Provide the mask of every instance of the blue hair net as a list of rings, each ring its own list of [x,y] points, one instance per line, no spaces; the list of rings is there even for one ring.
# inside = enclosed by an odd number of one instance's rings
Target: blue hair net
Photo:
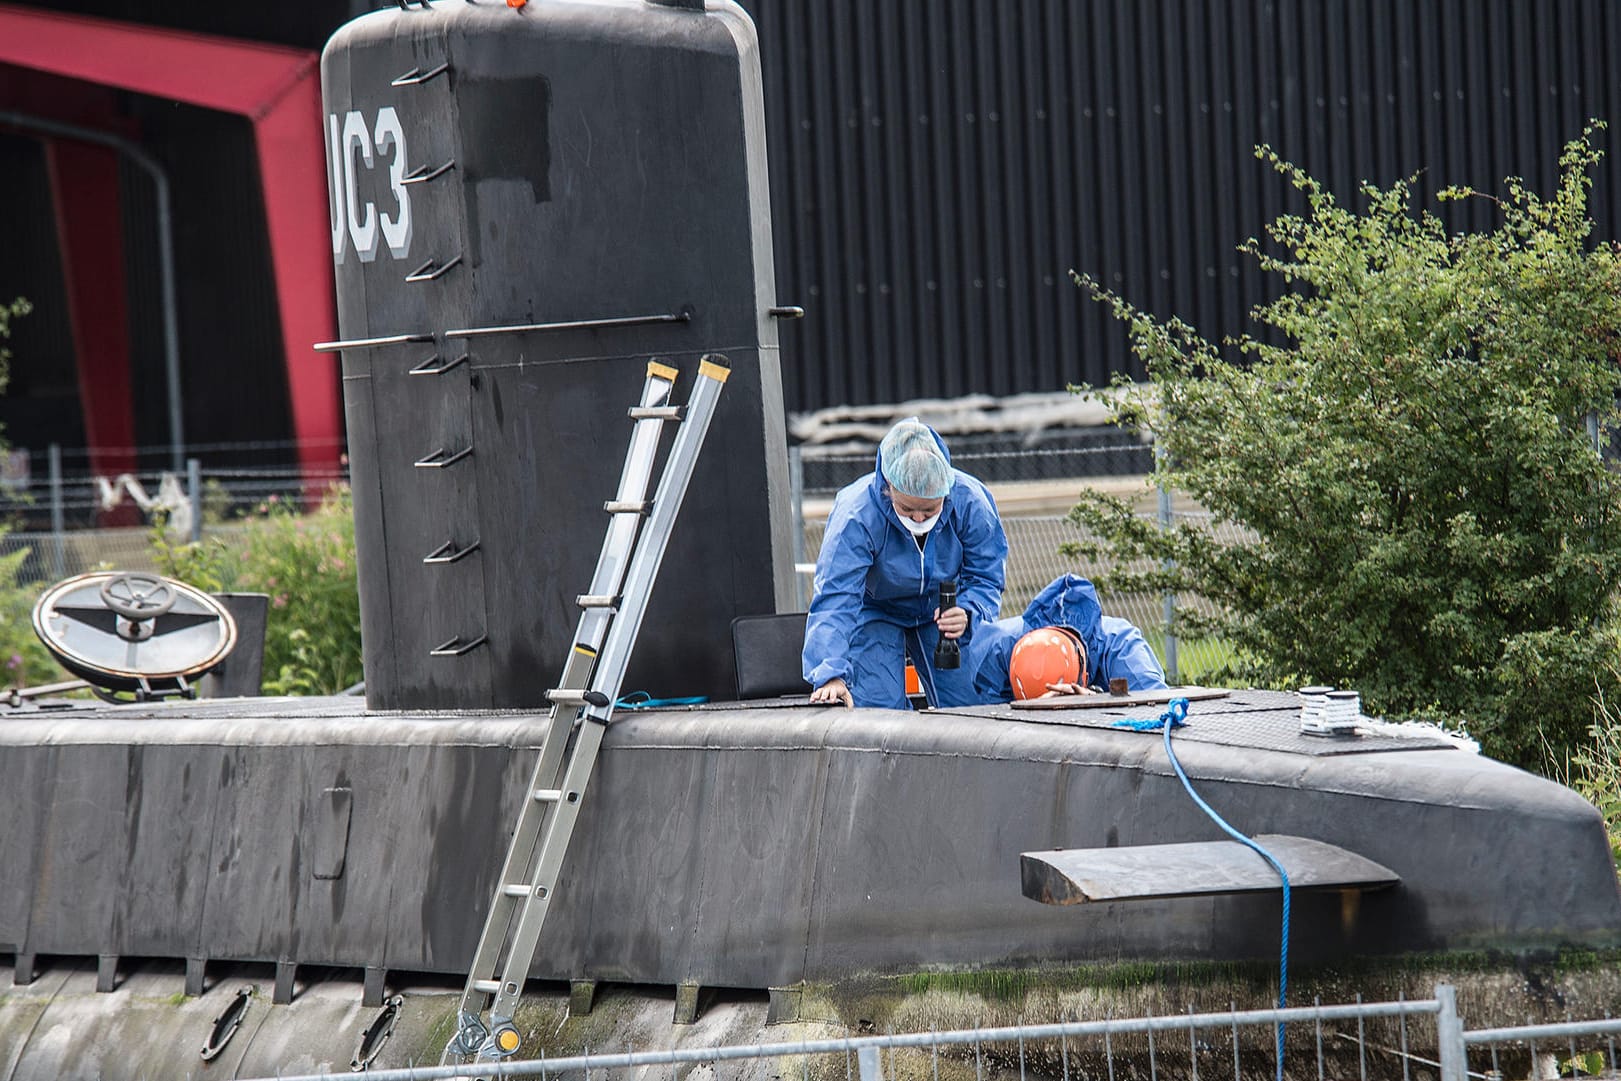
[[[916,498],[933,499],[945,497],[951,489],[953,479],[950,465],[934,433],[926,424],[914,417],[896,423],[880,442],[879,454],[883,476],[892,489]]]

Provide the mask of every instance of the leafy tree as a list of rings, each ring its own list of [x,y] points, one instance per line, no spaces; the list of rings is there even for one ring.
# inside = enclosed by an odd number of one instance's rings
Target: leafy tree
[[[1615,593],[1621,574],[1621,485],[1597,452],[1594,426],[1614,422],[1621,381],[1621,250],[1592,242],[1588,212],[1596,123],[1563,149],[1558,190],[1545,199],[1510,177],[1500,198],[1466,188],[1445,189],[1442,200],[1492,199],[1499,215],[1492,231],[1448,235],[1438,218],[1412,209],[1414,177],[1386,189],[1363,184],[1364,210],[1347,209],[1306,172],[1261,146],[1256,153],[1304,194],[1310,212],[1281,217],[1242,249],[1291,288],[1250,314],[1266,330],[1232,340],[1233,360],[1179,319],[1155,319],[1083,275],[1075,280],[1125,320],[1148,381],[1115,397],[1115,420],[1151,432],[1160,452],[1157,480],[1189,495],[1249,539],[1227,545],[1193,521],[1162,532],[1120,500],[1100,499],[1075,507],[1071,517],[1104,543],[1077,547],[1151,568],[1114,576],[1116,589],[1172,589],[1208,598],[1220,613],[1210,620],[1179,612],[1179,632],[1223,634],[1242,658],[1232,675],[1279,687],[1321,681],[1360,689],[1368,712],[1466,722],[1489,753],[1529,766],[1580,742],[1592,720],[1596,692],[1614,699],[1617,644]]]

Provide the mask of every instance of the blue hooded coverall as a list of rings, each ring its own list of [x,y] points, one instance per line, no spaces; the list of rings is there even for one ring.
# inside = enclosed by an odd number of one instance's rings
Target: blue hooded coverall
[[[1007,702],[1013,698],[1008,667],[1015,643],[1027,632],[1048,626],[1067,626],[1080,633],[1088,655],[1088,683],[1095,688],[1106,691],[1110,678],[1125,678],[1131,691],[1166,688],[1163,668],[1137,627],[1127,620],[1103,615],[1093,583],[1079,575],[1067,574],[1054,580],[1032,599],[1022,616],[996,621],[979,630],[971,649],[965,650],[964,664],[975,671],[976,697],[979,702]]]
[[[904,530],[887,494],[880,459],[874,471],[842,489],[835,497],[817,563],[802,660],[803,677],[815,688],[837,677],[847,682],[855,706],[908,709],[903,669],[909,656],[929,703],[935,707],[978,703],[969,653],[973,637],[999,615],[1008,545],[994,501],[982,482],[955,468],[937,525],[921,538]],[[957,604],[969,614],[969,628],[960,639],[964,659],[958,669],[935,672],[932,660],[939,633],[934,621],[942,581],[957,582]],[[930,430],[947,462],[951,459],[943,441]]]

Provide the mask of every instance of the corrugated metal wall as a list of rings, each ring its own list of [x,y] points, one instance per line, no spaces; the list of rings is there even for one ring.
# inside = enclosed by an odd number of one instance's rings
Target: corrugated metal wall
[[[1424,193],[1455,182],[1496,189],[1505,175],[1523,175],[1538,191],[1552,188],[1559,149],[1591,117],[1621,120],[1621,4],[1604,0],[744,0],[761,30],[781,298],[806,307],[806,319],[784,329],[785,386],[791,410],[937,396],[1058,390],[1068,382],[1100,383],[1129,363],[1121,328],[1068,281],[1070,268],[1087,271],[1151,312],[1184,317],[1212,338],[1245,330],[1247,309],[1278,291],[1233,247],[1295,203],[1287,183],[1253,158],[1250,148],[1264,141],[1350,199],[1362,179],[1384,185],[1421,170]],[[1621,163],[1605,165],[1593,201],[1602,237],[1613,237],[1621,197]],[[1488,204],[1446,212],[1453,228],[1489,224]]]
[[[32,139],[0,131],[0,304],[8,304],[19,295],[31,301],[33,312],[11,324],[11,337],[0,342],[12,355],[0,404],[0,439],[17,446],[43,446],[54,440],[76,446],[84,440],[74,356],[74,341],[68,316],[54,219],[51,210],[48,170],[43,146]],[[11,409],[11,402],[26,402],[25,408]]]
[[[175,216],[175,260],[181,275],[179,325],[187,443],[213,448],[229,443],[284,444],[251,450],[245,457],[259,464],[294,462],[290,414],[279,309],[273,277],[258,158],[250,123],[239,115],[139,97],[130,106],[140,123],[143,145],[167,167]],[[159,296],[153,268],[157,265],[155,208],[146,184],[125,186],[131,308],[148,314],[133,321],[137,429],[143,446],[161,444],[166,437]],[[198,452],[213,468],[238,463],[235,457],[213,449]],[[301,363],[322,363],[313,353]]]
[[[806,306],[807,318],[783,326],[785,389],[790,410],[967,394],[1058,390],[1069,382],[1101,383],[1130,364],[1121,327],[1069,283],[1069,269],[1085,270],[1152,312],[1181,315],[1213,338],[1244,330],[1246,311],[1278,290],[1233,248],[1295,202],[1286,183],[1252,158],[1251,147],[1265,141],[1350,199],[1364,178],[1383,185],[1423,169],[1422,191],[1458,182],[1491,188],[1516,173],[1543,191],[1552,186],[1558,150],[1591,116],[1621,121],[1621,2],[1602,0],[743,0],[761,34],[780,298]],[[202,17],[202,0],[170,9],[145,0],[62,0],[70,8],[318,48],[347,17],[382,0],[324,0],[301,15]],[[1621,204],[1621,162],[1602,168],[1593,206],[1602,238],[1614,237]],[[188,345],[221,356],[240,349],[241,334],[214,337]],[[1486,225],[1489,206],[1446,212],[1454,227]],[[202,229],[184,203],[176,207],[184,233]]]

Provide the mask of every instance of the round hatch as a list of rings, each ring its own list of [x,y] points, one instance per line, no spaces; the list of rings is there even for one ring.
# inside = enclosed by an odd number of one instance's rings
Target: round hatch
[[[99,689],[133,693],[138,700],[171,695],[192,696],[191,682],[223,661],[236,643],[237,629],[229,612],[214,597],[176,580],[141,572],[97,572],[71,577],[50,588],[35,605],[32,620],[35,631],[61,665]]]

